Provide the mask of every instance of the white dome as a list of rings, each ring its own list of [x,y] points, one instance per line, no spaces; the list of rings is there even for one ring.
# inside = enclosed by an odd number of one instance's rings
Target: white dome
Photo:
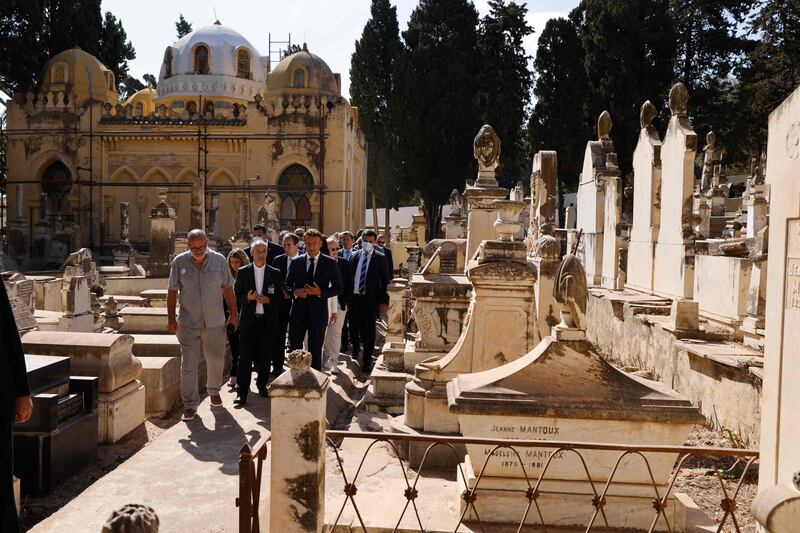
[[[186,35],[165,50],[161,67],[157,89],[158,97],[202,94],[209,96],[225,96],[250,100],[265,84],[265,59],[251,43],[235,30],[217,23],[201,28]],[[240,51],[244,52],[249,65],[245,68],[239,69]],[[206,53],[197,50],[204,45]]]

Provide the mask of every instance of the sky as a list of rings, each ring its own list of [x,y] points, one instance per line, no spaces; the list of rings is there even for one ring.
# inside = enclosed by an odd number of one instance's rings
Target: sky
[[[197,29],[218,19],[223,24],[239,32],[263,55],[267,54],[269,36],[278,41],[286,41],[290,33],[293,44],[307,42],[309,50],[323,58],[334,72],[342,73],[342,94],[349,96],[349,67],[355,41],[359,39],[370,14],[370,0],[229,0],[225,2],[216,0],[170,1],[160,0],[102,0],[102,10],[111,12],[120,19],[136,51],[137,58],[129,62],[129,74],[140,79],[145,72],[158,75],[165,47],[176,40],[175,23],[181,13]],[[529,7],[528,20],[535,33],[527,38],[525,46],[529,55],[534,56],[539,33],[549,18],[564,16],[578,4],[579,0],[532,0],[524,2]],[[396,7],[401,31],[405,29],[409,16],[417,4],[417,0],[391,0]],[[480,14],[488,14],[488,0],[473,0]]]

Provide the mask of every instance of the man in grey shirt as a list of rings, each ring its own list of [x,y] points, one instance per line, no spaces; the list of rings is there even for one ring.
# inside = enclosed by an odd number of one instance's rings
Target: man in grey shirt
[[[233,286],[233,279],[225,256],[207,248],[208,239],[204,231],[195,228],[187,234],[189,250],[176,256],[172,262],[169,279],[167,300],[169,331],[176,334],[181,346],[181,392],[184,409],[182,420],[187,421],[194,419],[199,402],[198,379],[198,368],[201,358],[205,357],[207,368],[207,388],[213,408],[223,405],[219,394],[223,379],[226,332],[226,325],[234,330],[238,327],[238,312]],[[223,307],[223,296],[227,303],[230,315],[226,323]],[[176,303],[180,296],[180,312],[176,320]]]

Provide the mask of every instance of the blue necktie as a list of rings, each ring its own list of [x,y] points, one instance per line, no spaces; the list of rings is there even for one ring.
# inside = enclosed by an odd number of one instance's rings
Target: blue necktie
[[[361,295],[365,295],[366,283],[366,275],[367,265],[369,257],[365,252],[362,256],[361,263],[359,267],[360,274],[359,275],[359,286],[358,290]]]

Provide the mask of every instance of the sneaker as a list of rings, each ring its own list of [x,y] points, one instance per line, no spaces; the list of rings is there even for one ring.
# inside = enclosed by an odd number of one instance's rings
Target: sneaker
[[[189,408],[185,408],[183,412],[181,419],[183,421],[190,421],[194,419],[196,415],[196,409]]]
[[[211,394],[210,397],[211,406],[214,407],[221,407],[223,404],[222,400],[219,394]]]

